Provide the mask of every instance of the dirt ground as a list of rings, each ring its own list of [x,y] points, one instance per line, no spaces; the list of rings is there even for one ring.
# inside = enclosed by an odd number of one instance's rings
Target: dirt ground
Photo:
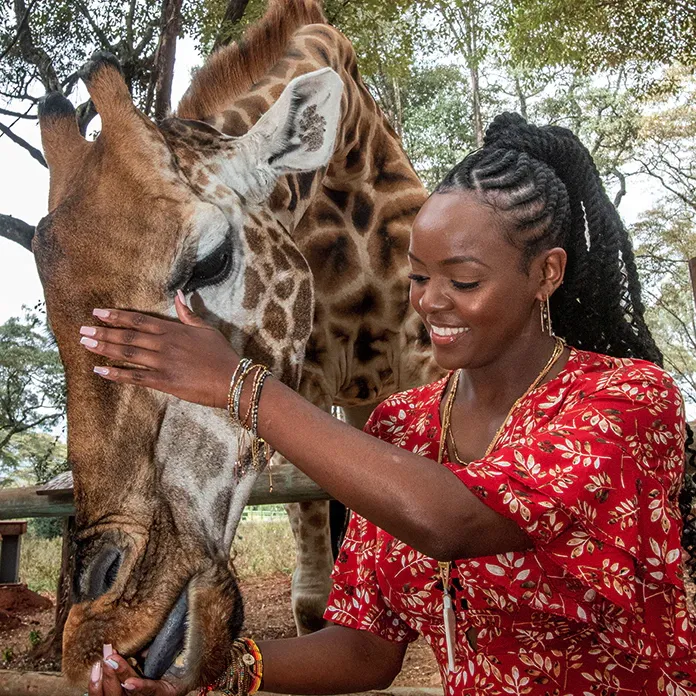
[[[28,661],[28,655],[35,643],[47,635],[53,625],[55,597],[38,595],[26,589],[26,586],[17,586],[13,589],[0,588],[0,669],[56,670],[58,666],[45,664],[37,665]],[[296,636],[290,601],[290,578],[282,573],[263,579],[239,582],[245,602],[245,612],[247,619],[243,634],[259,640]],[[404,668],[394,686],[439,686],[440,682],[435,662],[429,647],[423,640],[419,640],[408,648]]]

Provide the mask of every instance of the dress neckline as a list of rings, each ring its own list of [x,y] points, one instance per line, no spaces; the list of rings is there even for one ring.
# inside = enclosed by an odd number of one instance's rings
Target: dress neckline
[[[535,397],[551,386],[555,384],[564,377],[570,365],[576,361],[581,351],[572,346],[568,346],[570,353],[568,359],[557,375],[553,378],[539,385],[528,393],[523,400],[520,401],[507,417],[506,422],[508,423],[513,421],[515,416],[519,411],[530,399]],[[439,396],[435,405],[435,424],[438,429],[438,438],[441,436],[442,428],[441,410],[442,402],[451,379],[456,370],[450,370],[446,376],[442,378],[442,385]],[[444,447],[443,462],[452,463],[449,454],[448,447]],[[495,440],[500,441],[506,433],[507,428],[504,428]],[[496,450],[495,446],[491,454]]]

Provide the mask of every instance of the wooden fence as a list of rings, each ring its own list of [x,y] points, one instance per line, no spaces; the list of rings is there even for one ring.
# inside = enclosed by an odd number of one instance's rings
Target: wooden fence
[[[74,515],[73,486],[71,471],[60,475],[45,485],[21,488],[0,489],[0,519],[21,519],[29,517],[69,517]],[[284,460],[281,464],[273,462],[273,492],[269,493],[269,478],[266,472],[262,473],[253,489],[249,504],[258,505],[316,500],[326,500],[330,497],[311,480]]]

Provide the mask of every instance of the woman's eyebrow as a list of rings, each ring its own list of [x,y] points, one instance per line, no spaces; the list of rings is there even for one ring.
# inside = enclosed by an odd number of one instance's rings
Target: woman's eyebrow
[[[474,263],[489,268],[491,267],[475,256],[465,255],[459,255],[445,259],[439,262],[439,265],[446,266],[464,263]],[[425,266],[425,263],[409,251],[408,255],[410,259]]]

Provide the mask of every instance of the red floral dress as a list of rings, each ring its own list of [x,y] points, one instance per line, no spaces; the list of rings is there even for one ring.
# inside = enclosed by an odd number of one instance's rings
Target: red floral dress
[[[456,670],[448,672],[442,611],[442,590],[436,563],[354,513],[332,576],[333,586],[325,616],[330,622],[369,631],[393,641],[412,641],[421,633],[435,652],[447,694],[605,696],[630,694],[684,696],[696,694],[696,629],[686,608],[680,539],[682,524],[676,500],[683,474],[684,420],[682,399],[670,376],[653,364],[574,350],[559,376],[534,390],[511,414],[489,457],[464,466],[447,461],[443,464],[490,507],[514,521],[534,540],[533,550],[456,561],[451,587],[457,618]],[[388,442],[436,461],[441,430],[439,408],[447,380],[392,396],[375,410],[365,430]]]

